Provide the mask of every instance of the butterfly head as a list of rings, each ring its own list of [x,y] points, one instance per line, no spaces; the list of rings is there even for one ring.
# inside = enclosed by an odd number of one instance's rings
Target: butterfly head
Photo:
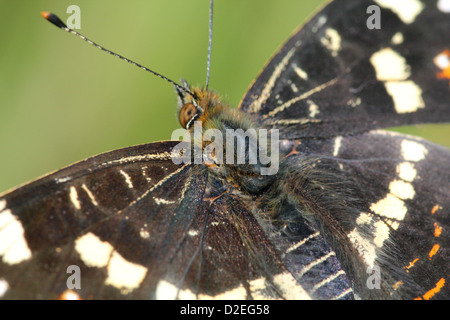
[[[198,121],[202,123],[203,128],[213,125],[208,121],[223,112],[226,107],[222,104],[218,95],[213,92],[212,91],[197,87],[192,87],[183,79],[181,79],[181,85],[187,90],[183,90],[175,86],[175,88],[178,98],[178,118],[181,126],[186,129],[192,130],[195,121]]]

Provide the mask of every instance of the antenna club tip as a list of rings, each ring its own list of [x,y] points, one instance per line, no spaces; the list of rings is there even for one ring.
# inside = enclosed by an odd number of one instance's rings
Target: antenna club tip
[[[42,13],[41,11],[41,15],[44,19],[48,20],[50,17],[51,13],[49,12],[43,11]]]
[[[41,16],[47,20],[48,21],[60,28],[64,29],[68,27],[54,14],[49,12],[43,11],[45,12],[41,12]]]

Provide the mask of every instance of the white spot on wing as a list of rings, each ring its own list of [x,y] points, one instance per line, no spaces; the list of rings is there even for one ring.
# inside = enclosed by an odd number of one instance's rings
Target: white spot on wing
[[[81,205],[78,196],[78,194],[75,187],[73,186],[71,186],[70,189],[70,198],[72,203],[75,207],[75,208],[79,210],[81,209]]]
[[[142,173],[148,183],[149,182],[152,180],[151,177],[148,177],[147,172],[148,167],[146,166],[144,166],[140,169],[142,169]]]
[[[362,101],[360,97],[354,97],[356,98],[351,98],[348,102],[347,100],[347,105],[348,105],[354,108],[360,105]]]
[[[126,294],[130,292],[139,287],[146,275],[148,270],[143,266],[130,262],[125,259],[116,251],[114,251],[108,265],[108,276],[105,282],[105,284],[114,286],[120,290],[122,294]]]
[[[155,296],[157,300],[173,300],[177,298],[178,288],[174,285],[164,280],[162,280],[158,282],[156,289]]]
[[[373,219],[371,214],[363,212],[362,212],[356,220],[356,223],[359,225],[365,224],[369,224],[372,220]]]
[[[392,40],[391,40],[394,45],[398,45],[402,43],[403,43],[404,39],[403,34],[399,32],[398,32],[393,36]]]
[[[179,289],[174,285],[164,280],[158,282],[156,290],[156,300],[172,300],[176,299],[187,300],[199,299],[200,300],[241,300],[247,298],[247,291],[242,284],[237,287],[220,294],[214,296],[203,294],[196,294],[192,291],[188,289]],[[249,285],[254,299],[261,299],[268,298],[263,295],[259,293],[264,289],[265,279],[263,278],[259,278],[254,280],[250,281]]]
[[[75,248],[83,262],[89,267],[95,267],[99,268],[107,266],[108,276],[105,282],[105,284],[113,286],[119,289],[122,294],[126,294],[137,288],[143,280],[147,272],[147,268],[137,264],[125,260],[108,242],[99,240],[101,239],[92,233],[88,233],[78,238],[75,242]]]
[[[353,246],[356,248],[360,255],[363,258],[366,265],[370,266],[374,265],[376,257],[376,249],[374,245],[369,241],[362,236],[356,228],[355,229],[351,231],[348,235],[348,237]]]
[[[391,48],[385,48],[376,52],[371,56],[370,60],[376,72],[377,79],[384,82],[387,92],[393,99],[396,112],[400,114],[414,112],[425,107],[422,97],[422,91],[419,86],[410,80],[406,81],[411,72],[410,67],[402,56]]]
[[[370,209],[377,214],[391,219],[403,220],[407,212],[407,209],[403,200],[400,199],[394,195],[389,192],[386,197],[371,205]]]
[[[334,29],[329,28],[325,30],[325,35],[326,36],[321,39],[322,44],[331,52],[332,56],[337,56],[339,49],[340,51],[341,43],[341,38],[338,32]]]
[[[416,178],[417,174],[413,164],[407,161],[417,161],[424,158],[427,152],[425,148],[422,144],[408,140],[402,140],[402,154],[406,161],[399,163],[396,168],[398,178],[390,182],[389,187],[389,193],[382,199],[370,206],[370,208],[376,215],[362,212],[356,220],[356,224],[371,226],[367,229],[373,234],[373,242],[361,235],[356,227],[349,236],[355,247],[363,257],[368,266],[373,265],[376,258],[376,247],[381,248],[385,241],[389,239],[391,229],[395,230],[399,228],[400,223],[405,217],[407,213],[407,208],[404,201],[409,199],[413,199],[415,195],[415,191],[411,182]],[[379,216],[384,217],[382,220]]]
[[[437,4],[438,9],[442,12],[446,13],[450,13],[450,0],[439,0]]]
[[[390,81],[385,83],[385,87],[388,92],[392,97],[394,101],[394,105],[397,113],[401,114],[414,112],[425,107],[425,104],[422,98],[422,91],[419,86],[412,81]]]
[[[2,298],[6,293],[9,289],[9,285],[7,281],[4,279],[0,279],[0,298]]]
[[[437,55],[433,60],[436,66],[441,69],[445,69],[449,67],[450,67],[450,57],[445,53],[441,53]]]
[[[79,254],[82,261],[89,267],[98,267],[98,268],[107,266],[109,260],[112,252],[113,248],[108,242],[102,241],[97,236],[92,233],[88,233],[78,238],[75,242],[75,249]]]
[[[24,234],[24,230],[21,222],[16,216],[12,214],[11,210],[8,209],[0,212],[0,256],[3,256],[2,261],[11,265],[20,263],[21,262],[30,259],[32,255],[31,251],[28,246]]]
[[[94,196],[90,190],[89,190],[85,184],[83,184],[82,187],[82,189],[86,192],[90,199],[93,205],[98,206],[98,204]]]
[[[146,230],[142,228],[141,227],[140,234],[141,238],[146,239],[148,239],[150,236],[149,232]]]
[[[200,233],[196,230],[191,229],[191,230],[188,231],[188,235],[191,236],[196,236]]]
[[[71,180],[71,177],[67,176],[69,177],[60,178],[56,178],[55,181],[57,183],[63,183]]]
[[[376,221],[374,224],[375,232],[374,243],[377,247],[381,248],[386,240],[389,238],[390,234],[390,230],[388,225],[382,221],[380,220],[381,221]]]
[[[171,201],[161,198],[154,198],[154,199],[156,203],[156,204],[160,205],[158,204],[171,204],[175,203],[175,201]]]
[[[409,24],[413,22],[416,18],[422,11],[424,9],[424,5],[421,1],[417,0],[394,0],[396,1],[388,0],[374,0],[381,6],[387,8],[391,10],[398,15],[398,16],[405,24]]]
[[[158,282],[155,294],[157,300],[173,300],[178,299],[183,300],[206,299],[215,299],[215,297],[201,294],[197,296],[194,292],[188,289],[180,289],[171,283],[164,280]]]
[[[125,171],[121,170],[120,171],[120,172],[125,179],[127,186],[131,189],[135,188],[134,187],[132,183],[131,178]]]
[[[403,158],[408,161],[419,161],[423,160],[428,152],[428,151],[425,146],[421,144],[414,141],[407,140],[403,140],[401,146],[401,150]]]
[[[391,193],[397,197],[404,200],[409,199],[413,199],[415,195],[415,191],[411,183],[400,180],[395,180],[390,183],[389,188]]]
[[[373,244],[368,240],[362,240],[363,244],[362,246],[366,248],[359,253],[370,253],[364,258],[368,258],[365,261],[369,267],[374,263],[376,256],[376,249],[374,246],[381,248],[390,235],[390,230],[387,223],[392,220],[387,220],[385,221],[381,220],[373,221],[379,218],[367,213],[362,212],[356,221],[358,225],[369,225],[373,233]],[[364,237],[360,235],[358,230],[356,228],[353,232],[353,235],[357,235],[357,238],[361,240]],[[394,226],[393,223],[390,223],[394,229],[397,229],[398,225]]]
[[[0,199],[0,212],[4,210],[6,208],[6,204],[7,204],[6,200],[2,199]]]
[[[291,81],[290,85],[293,92],[296,93],[298,92],[298,90],[297,86],[293,83]]]
[[[312,101],[311,100],[307,100],[307,102],[309,105],[309,115],[312,119],[313,118],[320,113],[319,106]]]
[[[338,136],[340,137],[336,137],[334,143],[334,147],[333,156],[335,156],[336,157],[339,153],[339,151],[341,147],[342,140],[342,136]]]
[[[308,78],[308,77],[307,73],[296,64],[295,63],[292,65],[294,70],[299,77],[304,80],[307,80]]]
[[[371,56],[370,61],[373,66],[374,66],[378,80],[383,81],[405,80],[409,77],[410,73],[410,66],[406,62],[405,58],[391,48],[385,48],[376,52]]]
[[[401,162],[397,167],[397,171],[399,178],[403,179],[403,180],[411,182],[416,178],[417,172],[413,165],[411,163],[407,162]]]

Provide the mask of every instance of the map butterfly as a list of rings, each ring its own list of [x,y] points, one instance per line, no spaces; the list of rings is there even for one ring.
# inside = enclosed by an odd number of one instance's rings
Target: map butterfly
[[[449,12],[445,1],[354,1],[334,0],[293,35],[272,58],[248,90],[237,111],[226,108],[215,93],[183,84],[186,89],[177,89],[181,115],[191,105],[195,105],[194,116],[180,123],[185,127],[193,117],[203,117],[204,124],[212,123],[216,128],[276,128],[280,130],[281,170],[272,178],[258,176],[259,167],[208,166],[203,164],[173,164],[171,151],[179,142],[157,142],[118,150],[92,157],[4,194],[0,198],[0,284],[2,298],[54,299],[74,295],[80,298],[198,299],[232,299],[236,298],[273,299],[444,299],[449,297],[449,225],[450,154],[447,149],[418,138],[380,130],[386,127],[449,120],[450,83]],[[79,266],[84,285],[80,289],[67,290],[67,271],[68,266]],[[368,28],[368,9],[381,12],[382,30]]]

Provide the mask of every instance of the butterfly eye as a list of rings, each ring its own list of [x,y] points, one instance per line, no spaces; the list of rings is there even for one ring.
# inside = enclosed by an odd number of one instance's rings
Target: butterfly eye
[[[181,109],[179,113],[179,121],[181,125],[183,128],[187,128],[187,126],[190,120],[197,115],[197,108],[191,103],[186,103]]]

